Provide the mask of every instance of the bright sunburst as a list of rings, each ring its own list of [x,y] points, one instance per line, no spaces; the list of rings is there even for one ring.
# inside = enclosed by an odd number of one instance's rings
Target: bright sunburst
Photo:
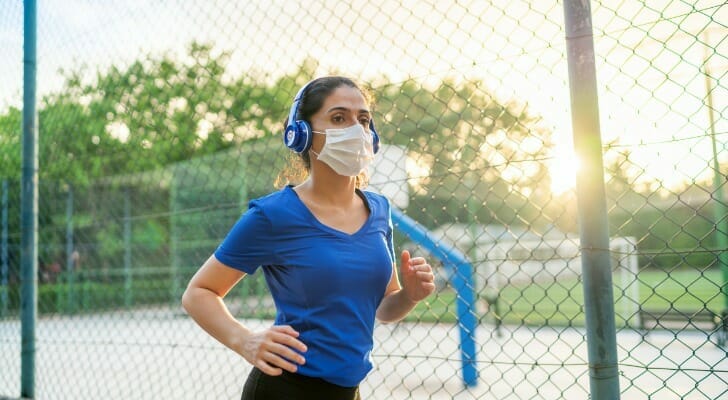
[[[554,194],[559,195],[571,190],[575,187],[576,177],[577,172],[580,167],[579,160],[571,149],[562,149],[556,148],[554,156],[549,165],[549,171],[551,178],[551,189]]]

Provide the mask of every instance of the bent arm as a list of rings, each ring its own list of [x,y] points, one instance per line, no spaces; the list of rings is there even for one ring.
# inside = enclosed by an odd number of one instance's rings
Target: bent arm
[[[297,365],[305,364],[305,358],[293,349],[303,354],[308,348],[298,339],[299,333],[289,326],[275,326],[261,332],[253,332],[235,319],[230,313],[222,299],[246,274],[223,264],[212,255],[192,278],[182,297],[182,305],[189,315],[209,334],[221,343],[237,353],[268,375],[280,375],[284,369],[290,372],[297,372]]]
[[[418,302],[408,299],[405,292],[400,287],[393,290],[388,290],[378,308],[376,314],[376,318],[383,323],[389,323],[396,322],[402,319],[415,307]],[[391,282],[389,286],[393,286]],[[396,286],[399,286],[398,282]]]
[[[241,354],[241,346],[245,339],[251,332],[233,317],[223,301],[224,296],[247,274],[226,266],[216,259],[213,255],[203,264],[190,281],[182,297],[182,306],[201,328],[225,346]]]
[[[376,311],[376,318],[383,323],[389,323],[396,322],[402,319],[415,307],[418,302],[409,299],[399,282],[396,263],[392,265],[392,275],[385,292],[385,295]]]
[[[410,253],[406,250],[402,252],[401,265],[402,279],[404,286],[400,285],[396,271],[397,271],[396,265],[393,265],[393,272],[386,290],[385,295],[377,310],[376,317],[381,321],[386,323],[399,321],[403,318],[422,300],[431,294],[435,288],[433,271],[431,267],[424,258],[420,257],[410,258]]]

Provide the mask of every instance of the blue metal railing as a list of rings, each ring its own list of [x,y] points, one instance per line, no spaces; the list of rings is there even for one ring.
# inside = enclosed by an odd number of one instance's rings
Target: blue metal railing
[[[456,298],[458,322],[460,333],[463,380],[466,386],[473,386],[477,385],[478,375],[476,365],[476,355],[475,340],[477,324],[474,289],[473,270],[472,265],[465,255],[455,248],[442,242],[414,220],[406,215],[401,211],[392,207],[392,219],[395,226],[408,236],[412,240],[424,248],[441,261],[451,277],[453,287],[456,292]]]

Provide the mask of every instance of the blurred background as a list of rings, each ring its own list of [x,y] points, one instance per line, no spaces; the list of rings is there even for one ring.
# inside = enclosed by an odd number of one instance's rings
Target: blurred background
[[[460,270],[443,265],[433,252],[395,227],[395,247],[429,257],[437,270],[438,292],[398,324],[377,326],[373,373],[361,384],[364,398],[550,398],[588,398],[589,388],[575,177],[581,161],[574,153],[562,3],[551,1],[248,1],[130,1],[46,0],[38,2],[38,58],[39,196],[37,372],[37,398],[238,398],[249,366],[203,334],[181,311],[179,299],[190,277],[215,248],[253,198],[270,193],[291,155],[282,142],[283,124],[297,89],[314,77],[338,73],[358,80],[374,94],[374,117],[384,147],[372,169],[370,189],[385,194],[399,210],[444,245],[461,251],[473,268],[468,287],[475,296],[470,315],[478,322],[475,337],[477,380],[464,382],[461,359],[461,294],[451,283]],[[591,2],[607,207],[622,395],[630,399],[728,399],[724,309],[728,309],[728,238],[726,193],[728,112],[728,7],[721,1]],[[0,3],[0,181],[2,194],[0,304],[0,395],[17,396],[20,385],[20,198],[23,78],[23,2]],[[225,300],[237,317],[264,327],[276,314],[261,274],[246,277]]]

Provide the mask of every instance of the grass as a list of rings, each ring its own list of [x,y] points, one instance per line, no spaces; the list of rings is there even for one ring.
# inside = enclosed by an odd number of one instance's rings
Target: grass
[[[720,291],[722,280],[719,269],[703,272],[692,270],[684,270],[668,272],[659,270],[641,271],[637,278],[639,286],[639,306],[629,299],[629,292],[621,289],[615,285],[613,289],[617,327],[623,325],[625,318],[629,318],[639,307],[655,310],[673,309],[683,311],[694,311],[706,308],[718,313],[723,309],[724,299]],[[502,288],[498,302],[498,313],[505,323],[535,325],[584,326],[584,314],[583,309],[584,299],[583,286],[577,278],[547,283],[535,283],[527,285],[510,285]],[[410,321],[435,322],[455,322],[457,318],[456,294],[450,290],[445,290],[420,303],[406,319]],[[494,322],[495,314],[486,312],[484,299],[479,299],[478,316],[483,322]]]

